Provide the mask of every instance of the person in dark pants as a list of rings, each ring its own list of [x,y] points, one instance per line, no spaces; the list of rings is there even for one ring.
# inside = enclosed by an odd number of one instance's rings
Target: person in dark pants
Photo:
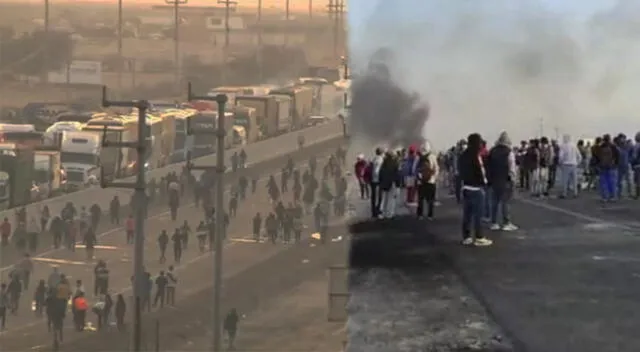
[[[6,324],[7,307],[9,306],[9,296],[7,291],[7,287],[5,283],[1,283],[3,284],[0,284],[0,331],[1,331],[5,330]]]
[[[491,230],[516,231],[518,228],[510,222],[509,203],[513,193],[514,181],[516,178],[516,157],[511,146],[511,140],[506,132],[502,132],[499,137],[494,147],[490,150],[486,167],[488,180],[492,190],[491,213]],[[500,210],[502,221],[498,223],[498,211]]]
[[[459,161],[459,169],[462,182],[463,200],[463,216],[462,225],[463,239],[462,244],[469,246],[473,245],[478,246],[488,246],[492,244],[492,241],[483,236],[482,229],[482,217],[484,213],[485,190],[488,183],[484,162],[480,154],[482,143],[482,139],[479,134],[473,133],[467,138],[468,148],[461,155]],[[475,232],[475,240],[472,236],[471,229],[472,221]]]
[[[159,276],[156,278],[155,282],[156,286],[156,294],[154,300],[153,306],[156,307],[158,303],[159,300],[160,303],[160,307],[163,308],[165,303],[166,288],[167,288],[168,281],[166,276],[165,275],[164,271],[160,271]]]
[[[382,193],[380,190],[380,172],[384,158],[383,156],[384,152],[380,147],[375,150],[375,155],[373,159],[369,164],[368,169],[365,173],[365,178],[370,179],[370,190],[371,212],[373,218],[377,218],[381,215],[381,211]]]
[[[237,327],[239,320],[239,316],[235,308],[232,308],[229,312],[225,318],[224,323],[224,329],[227,333],[228,337],[228,349],[233,351],[234,347],[235,338],[237,333]]]
[[[438,177],[439,170],[437,158],[431,151],[430,145],[426,143],[421,155],[416,174],[418,186],[418,198],[417,217],[422,218],[424,214],[424,204],[427,203],[427,218],[432,220],[434,215],[435,198],[436,194],[436,181]]]
[[[174,261],[177,263],[179,263],[181,259],[182,253],[182,237],[179,229],[176,229],[174,233],[171,238],[173,243]]]

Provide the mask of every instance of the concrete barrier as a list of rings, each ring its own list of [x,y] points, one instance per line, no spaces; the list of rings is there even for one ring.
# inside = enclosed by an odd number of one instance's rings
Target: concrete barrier
[[[264,161],[293,152],[298,149],[298,139],[300,135],[304,136],[306,145],[320,143],[342,135],[343,129],[341,121],[337,120],[332,120],[327,123],[243,146],[227,150],[226,154],[230,156],[244,148],[247,154],[249,164]],[[133,190],[127,189],[110,188],[104,189],[96,186],[87,189],[53,198],[30,204],[26,206],[28,217],[34,216],[39,217],[40,211],[44,206],[48,206],[52,215],[58,215],[63,207],[69,202],[74,203],[79,210],[82,205],[88,208],[93,204],[97,204],[106,212],[109,208],[109,204],[114,196],[118,196],[122,205],[128,204]],[[171,172],[181,173],[183,162],[148,171],[147,180],[153,178],[157,180]],[[214,165],[216,161],[216,155],[212,154],[192,160],[197,165]],[[15,229],[15,208],[0,212],[0,221],[7,217]],[[120,180],[123,181],[132,182],[136,177],[131,177]]]

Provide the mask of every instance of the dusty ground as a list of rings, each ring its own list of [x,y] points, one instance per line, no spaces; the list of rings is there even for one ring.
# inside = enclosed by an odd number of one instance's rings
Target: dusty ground
[[[327,279],[325,275],[318,275],[302,283],[288,292],[284,292],[269,302],[262,308],[243,317],[240,323],[239,332],[236,342],[236,351],[272,351],[291,352],[295,351],[316,352],[341,352],[347,337],[345,323],[329,323],[326,318],[327,304]],[[188,341],[179,351],[204,351],[211,347],[211,336],[209,334],[193,341]]]

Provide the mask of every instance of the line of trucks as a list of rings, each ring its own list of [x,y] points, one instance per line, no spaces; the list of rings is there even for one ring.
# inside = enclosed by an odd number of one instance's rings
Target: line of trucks
[[[137,111],[93,110],[72,109],[62,110],[59,104],[53,104],[59,111],[47,111],[48,105],[44,102],[40,108],[31,104],[24,108],[31,116],[22,116],[23,124],[0,124],[0,209],[11,208],[79,189],[99,182],[101,176],[111,179],[133,175],[139,164],[135,150],[102,147],[103,133],[107,140],[115,142],[136,141],[138,132]],[[306,127],[327,116],[334,116],[338,109],[323,109],[322,93],[328,82],[322,79],[305,78],[287,86],[218,87],[209,91],[208,95],[226,94],[229,98],[224,116],[227,129],[227,148],[254,142]],[[210,135],[188,135],[187,129],[214,129],[218,116],[216,103],[208,101],[174,102],[152,102],[146,117],[146,141],[148,145],[142,168],[152,169],[183,161],[189,153],[194,157],[215,153],[216,139]]]

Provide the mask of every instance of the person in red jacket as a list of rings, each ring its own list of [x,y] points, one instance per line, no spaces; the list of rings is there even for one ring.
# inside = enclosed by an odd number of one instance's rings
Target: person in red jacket
[[[354,170],[356,178],[357,178],[360,190],[361,199],[369,199],[369,189],[367,176],[367,172],[368,164],[363,154],[357,155],[357,160],[354,166]]]

